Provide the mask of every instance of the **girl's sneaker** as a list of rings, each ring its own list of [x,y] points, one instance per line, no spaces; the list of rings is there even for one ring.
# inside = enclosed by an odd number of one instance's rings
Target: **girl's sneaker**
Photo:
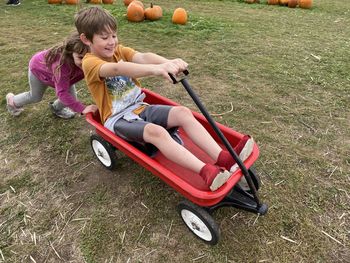
[[[229,178],[230,178],[231,174],[228,170],[224,170],[214,165],[210,164],[206,164],[201,170],[199,174],[203,179],[210,189],[211,191],[215,191],[216,190],[226,183]]]
[[[8,112],[13,116],[19,116],[24,109],[22,108],[17,108],[14,104],[13,100],[14,94],[12,93],[8,93],[6,96],[7,108]]]
[[[49,105],[49,107],[53,114],[61,118],[66,119],[70,119],[75,117],[75,112],[73,112],[70,108],[66,107],[62,108],[61,110],[57,110],[55,107],[53,102],[50,102]]]

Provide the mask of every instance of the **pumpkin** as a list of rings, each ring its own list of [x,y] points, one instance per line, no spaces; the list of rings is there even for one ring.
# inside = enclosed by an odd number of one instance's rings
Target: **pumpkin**
[[[62,2],[62,0],[48,0],[48,4],[61,4]]]
[[[144,6],[144,5],[141,1],[137,0],[133,0],[132,3],[132,4],[136,4],[140,5],[143,9],[145,9]]]
[[[312,0],[299,0],[299,7],[302,8],[308,9],[312,7]]]
[[[127,6],[134,0],[123,0],[124,4]]]
[[[187,22],[187,13],[185,9],[181,8],[176,8],[174,12],[172,17],[172,21],[174,24],[178,24],[185,25]]]
[[[151,2],[150,7],[146,8],[144,14],[145,14],[145,18],[149,20],[154,21],[160,19],[162,16],[162,8],[160,6],[156,5],[153,5]]]
[[[289,0],[288,3],[288,7],[291,8],[295,8],[298,4],[298,0]]]
[[[79,0],[65,0],[65,3],[69,5],[77,5],[79,2]]]
[[[268,3],[270,5],[278,5],[279,4],[279,0],[268,0],[267,4]]]
[[[114,0],[102,0],[103,4],[113,4],[114,2]]]
[[[282,5],[286,5],[284,6],[288,5],[288,0],[279,0],[279,4]]]
[[[144,10],[142,2],[135,0],[133,2],[128,5],[127,12],[127,19],[132,22],[140,22],[144,20]]]
[[[94,4],[101,4],[102,2],[102,0],[89,0],[89,3]]]

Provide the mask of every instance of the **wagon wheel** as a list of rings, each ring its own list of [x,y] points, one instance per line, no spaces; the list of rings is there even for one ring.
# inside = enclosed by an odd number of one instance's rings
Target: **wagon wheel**
[[[95,155],[103,166],[104,166],[108,169],[111,170],[115,169],[116,165],[117,156],[116,155],[114,147],[109,143],[99,136],[95,134],[92,134],[90,138],[91,146],[93,151]]]
[[[220,231],[218,226],[214,220],[209,213],[202,208],[186,200],[179,203],[177,209],[182,219],[191,232],[204,242],[208,244],[213,245],[217,244],[220,236]]]
[[[258,191],[261,185],[261,181],[260,177],[257,173],[256,169],[252,166],[251,166],[248,171],[250,175],[256,189]],[[250,191],[250,189],[248,183],[243,175],[240,180],[237,184],[245,191],[251,192]]]

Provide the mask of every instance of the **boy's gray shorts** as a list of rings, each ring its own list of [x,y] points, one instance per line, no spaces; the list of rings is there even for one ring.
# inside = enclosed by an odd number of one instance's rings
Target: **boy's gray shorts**
[[[142,120],[136,120],[128,121],[123,118],[117,121],[114,125],[114,132],[119,136],[129,141],[133,141],[142,143],[144,142],[143,135],[144,128],[146,124],[151,123],[159,125],[167,129],[167,125],[169,112],[172,106],[162,105],[149,105],[141,112],[139,116]]]

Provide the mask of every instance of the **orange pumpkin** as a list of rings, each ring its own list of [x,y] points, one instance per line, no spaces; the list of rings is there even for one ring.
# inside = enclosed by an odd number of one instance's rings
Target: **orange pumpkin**
[[[174,24],[178,24],[185,25],[187,23],[187,19],[188,19],[186,10],[182,8],[176,8],[174,12],[172,17],[172,21]]]
[[[127,6],[134,0],[123,0],[124,4]]]
[[[299,7],[302,8],[308,9],[312,7],[312,5],[313,1],[311,0],[299,0]]]
[[[267,4],[268,3],[270,5],[278,5],[279,4],[279,0],[268,0]]]
[[[69,5],[77,5],[79,2],[79,0],[65,0],[65,3]]]
[[[143,9],[144,11],[144,8],[145,10],[144,5],[141,1],[137,0],[133,0],[132,3],[132,4],[136,4],[140,5]]]
[[[151,2],[150,7],[146,8],[144,14],[145,14],[145,18],[149,20],[154,21],[159,19],[162,18],[162,8],[160,6],[156,5],[153,5]]]
[[[290,0],[279,0],[279,4],[282,5],[286,5],[284,6],[288,5],[288,1]]]
[[[61,4],[62,2],[62,0],[48,0],[48,4]]]
[[[128,5],[127,12],[127,19],[132,22],[140,22],[144,20],[144,10],[142,2],[135,0],[133,2]]]
[[[101,4],[102,2],[102,0],[89,0],[89,3],[94,4]]]
[[[114,2],[114,0],[102,0],[103,4],[113,4]]]
[[[291,8],[295,8],[298,4],[298,0],[289,0],[288,3],[288,7]]]

